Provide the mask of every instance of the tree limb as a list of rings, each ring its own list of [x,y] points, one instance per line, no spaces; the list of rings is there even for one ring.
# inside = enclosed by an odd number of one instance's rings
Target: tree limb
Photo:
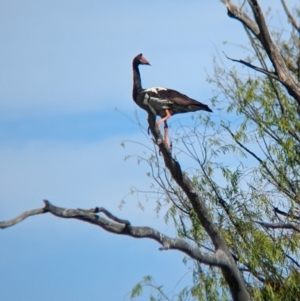
[[[236,19],[243,23],[255,36],[258,36],[259,34],[259,29],[256,23],[246,14],[240,8],[235,5],[230,1],[226,0],[220,0],[226,5],[227,11],[227,13],[229,17]]]
[[[276,223],[270,223],[255,221],[257,223],[263,226],[264,227],[274,229],[290,229],[294,230],[298,232],[300,232],[300,227],[295,225],[291,223],[282,223],[284,222]]]
[[[269,76],[274,79],[279,80],[278,76],[273,72],[269,72],[268,70],[255,66],[243,60],[239,60],[235,59],[229,57],[223,52],[227,59],[229,59],[229,60],[243,64],[250,68],[262,73],[263,73]]]
[[[23,212],[22,214],[8,221],[0,221],[0,229],[4,229],[11,226],[15,225],[20,222],[29,217],[33,215],[42,214],[48,212],[46,208],[44,207],[45,208],[36,209]]]
[[[290,95],[300,104],[300,86],[295,79],[290,73],[288,68],[280,52],[272,40],[261,9],[259,5],[257,0],[247,0],[252,10],[255,20],[255,22],[246,14],[229,0],[221,0],[226,6],[229,16],[238,20],[252,32],[255,36],[261,43],[267,54],[272,64],[279,81],[284,85]]]
[[[276,207],[274,207],[274,212],[280,214],[291,218],[300,220],[300,216],[298,216],[293,213],[287,213],[281,210]]]
[[[285,11],[285,12],[288,17],[288,19],[291,23],[294,28],[299,32],[300,32],[300,25],[298,25],[296,21],[290,12],[286,4],[285,0],[281,0],[281,2]]]
[[[221,251],[214,254],[201,252],[198,247],[195,247],[183,240],[175,238],[171,238],[162,234],[162,233],[149,227],[143,227],[131,226],[129,221],[120,219],[104,208],[100,208],[98,207],[86,210],[84,209],[68,209],[55,206],[48,201],[44,199],[45,206],[43,208],[26,211],[12,220],[0,222],[0,230],[14,225],[22,221],[27,217],[38,214],[49,213],[61,218],[67,218],[76,219],[96,225],[109,232],[114,234],[125,235],[136,238],[151,238],[163,246],[158,250],[177,250],[182,252],[194,259],[202,263],[219,267],[228,265]],[[99,213],[104,213],[109,219],[104,218],[96,214]]]

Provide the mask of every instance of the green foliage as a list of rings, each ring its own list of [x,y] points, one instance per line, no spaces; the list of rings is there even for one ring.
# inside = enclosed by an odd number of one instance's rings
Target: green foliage
[[[141,295],[142,295],[142,287],[141,283],[137,283],[132,289],[131,294],[131,299],[133,299]]]
[[[205,174],[215,192],[216,206],[222,209],[214,209],[214,216],[223,216],[218,218],[222,234],[230,247],[243,273],[254,300],[298,300],[296,296],[300,296],[299,275],[299,235],[283,228],[276,230],[262,227],[257,221],[268,223],[283,223],[296,222],[300,220],[300,173],[300,118],[297,102],[288,95],[284,87],[278,82],[266,76],[250,72],[244,76],[240,76],[244,68],[228,70],[222,68],[215,63],[215,75],[209,78],[209,82],[215,86],[216,96],[214,100],[215,106],[224,108],[230,116],[220,122],[224,132],[219,136],[215,137],[222,152],[214,150],[214,154],[236,154],[236,163],[215,165],[221,172],[226,184],[215,183],[209,173]],[[292,33],[288,42],[278,40],[278,45],[288,57],[290,63],[295,65],[299,51],[299,38]],[[253,37],[250,41],[255,51],[252,61],[259,61],[263,68],[269,64],[264,61],[265,55],[261,49],[254,46],[258,43]],[[225,141],[226,133],[233,139]],[[209,148],[215,147],[217,144],[210,144]],[[285,209],[278,212],[277,208]],[[240,148],[240,155],[236,148]]]
[[[163,286],[158,286],[155,282],[152,277],[148,275],[148,276],[143,277],[143,278],[140,282],[135,285],[131,292],[131,298],[132,300],[136,298],[141,296],[143,294],[143,290],[145,287],[149,288],[149,300],[152,301],[158,301],[169,300],[163,290]],[[180,301],[184,300],[181,296],[185,294],[185,290],[183,290],[179,295],[177,300]]]

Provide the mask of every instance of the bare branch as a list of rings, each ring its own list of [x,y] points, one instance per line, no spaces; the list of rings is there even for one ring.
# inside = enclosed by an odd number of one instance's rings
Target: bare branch
[[[97,207],[92,209],[84,210],[86,209],[68,209],[55,206],[48,201],[44,200],[45,206],[44,208],[36,209],[25,212],[10,221],[0,222],[0,230],[14,225],[20,222],[30,216],[49,212],[54,215],[61,218],[67,218],[76,219],[96,225],[109,232],[121,235],[125,235],[136,238],[151,238],[163,246],[158,250],[177,250],[182,252],[194,259],[202,263],[218,267],[227,266],[227,260],[222,252],[217,252],[214,254],[201,252],[198,247],[193,246],[185,241],[177,238],[171,238],[149,227],[141,227],[131,226],[129,221],[120,219],[104,208]],[[95,213],[103,213],[110,219],[104,219]]]
[[[299,32],[300,32],[300,25],[298,25],[296,21],[290,12],[286,4],[285,0],[281,0],[281,2],[285,11],[286,15],[287,13],[288,19],[291,23],[294,28]]]
[[[260,31],[256,23],[246,14],[240,8],[235,5],[230,1],[224,0],[220,0],[226,5],[227,11],[227,13],[229,17],[236,19],[243,23],[254,35],[258,37],[260,32]]]
[[[276,50],[275,44],[273,42],[270,35],[264,16],[260,7],[257,0],[248,0],[249,5],[251,6],[254,17],[257,25],[259,29],[259,33],[257,36],[261,42],[264,48],[272,62],[272,51],[273,51],[277,54],[275,50]]]
[[[8,221],[1,221],[0,224],[0,229],[4,229],[8,227],[12,226],[16,224],[33,215],[42,214],[47,212],[49,211],[45,208],[39,208],[41,209],[37,209],[26,211],[20,215]]]
[[[298,232],[300,232],[300,227],[295,225],[291,223],[282,223],[284,222],[276,223],[270,223],[255,221],[257,223],[263,226],[264,227],[274,229],[290,229],[294,230]]]
[[[227,59],[229,59],[229,60],[243,64],[250,68],[262,73],[263,73],[269,76],[274,79],[279,80],[278,76],[273,72],[270,72],[265,69],[255,66],[243,60],[241,60],[233,59],[229,57],[223,52]]]
[[[287,253],[286,256],[299,268],[300,268],[300,264],[294,259],[289,255]]]
[[[281,210],[276,207],[274,207],[274,212],[282,215],[290,217],[294,219],[299,219],[300,221],[300,216],[295,215],[292,213],[287,213]]]
[[[127,226],[131,225],[130,224],[130,222],[126,220],[120,219],[117,217],[111,214],[109,211],[102,207],[96,207],[95,213],[99,213],[103,212],[107,217],[118,223],[125,224]]]
[[[273,66],[278,79],[285,87],[290,95],[300,104],[300,86],[295,79],[290,73],[288,68],[280,52],[273,41],[271,37],[262,12],[257,0],[248,0],[248,2],[251,7],[255,20],[255,22],[246,14],[239,8],[230,1],[220,0],[226,4],[229,16],[238,20],[253,33],[256,37],[261,43],[267,54]]]

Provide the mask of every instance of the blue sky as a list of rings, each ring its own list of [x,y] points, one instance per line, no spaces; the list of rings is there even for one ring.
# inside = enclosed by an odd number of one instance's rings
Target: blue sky
[[[209,105],[212,87],[205,81],[208,73],[212,74],[212,61],[217,49],[234,58],[244,58],[245,52],[236,46],[247,42],[241,24],[226,16],[226,8],[218,1],[152,1],[40,0],[1,0],[0,5],[0,183],[0,220],[7,220],[26,210],[43,207],[42,199],[47,199],[57,206],[73,208],[105,207],[120,217],[129,219],[133,225],[150,226],[167,234],[174,235],[171,225],[167,225],[154,212],[155,202],[146,202],[143,196],[128,195],[122,211],[117,207],[133,186],[146,191],[153,181],[145,176],[149,169],[146,164],[137,164],[135,160],[124,161],[124,156],[142,153],[143,147],[127,142],[125,149],[120,146],[122,141],[137,141],[152,147],[151,142],[133,121],[136,108],[141,124],[146,127],[145,114],[137,109],[131,98],[132,80],[131,60],[141,51],[151,63],[151,67],[141,67],[143,87],[164,86],[175,89]],[[183,255],[175,251],[159,252],[157,243],[147,240],[138,240],[109,234],[94,226],[71,220],[62,220],[50,215],[35,216],[0,233],[0,299],[13,301],[66,300],[129,300],[128,292],[144,275],[151,275],[170,292],[183,276],[182,286],[189,283],[192,277],[189,267],[182,263]],[[270,3],[275,6],[274,23],[278,22],[278,16],[282,10],[279,1],[263,1],[265,10]],[[142,211],[137,206],[138,200],[144,204],[146,210]],[[290,0],[288,4],[292,6],[298,2]],[[139,300],[148,300],[146,294]],[[232,62],[226,61],[228,67],[232,66]],[[233,43],[224,45],[224,40]],[[189,122],[186,115],[183,122]],[[217,110],[214,117],[218,118]]]

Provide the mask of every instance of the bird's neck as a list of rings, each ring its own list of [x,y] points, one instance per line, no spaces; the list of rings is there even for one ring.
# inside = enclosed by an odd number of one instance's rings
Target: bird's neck
[[[134,100],[136,101],[137,96],[139,92],[140,91],[142,90],[142,86],[140,74],[138,66],[134,65],[133,66],[133,93],[132,95]]]

